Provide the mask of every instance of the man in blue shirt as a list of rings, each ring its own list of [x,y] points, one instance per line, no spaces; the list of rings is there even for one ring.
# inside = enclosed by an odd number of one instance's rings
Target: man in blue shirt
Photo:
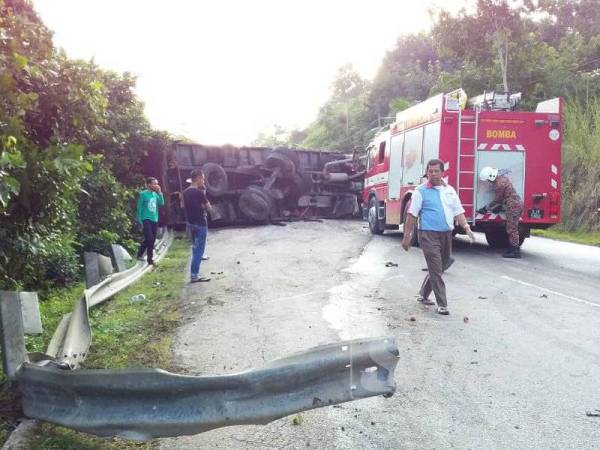
[[[466,220],[461,202],[455,190],[443,181],[444,163],[438,159],[431,159],[426,166],[428,182],[417,187],[413,193],[404,228],[402,247],[408,252],[415,222],[419,216],[419,240],[427,265],[428,273],[420,289],[418,300],[422,303],[428,305],[434,304],[428,298],[433,290],[438,305],[437,312],[443,315],[448,315],[447,302],[445,284],[442,278],[444,267],[448,267],[451,256],[452,246],[452,233],[455,221],[464,229],[473,243],[474,236]]]

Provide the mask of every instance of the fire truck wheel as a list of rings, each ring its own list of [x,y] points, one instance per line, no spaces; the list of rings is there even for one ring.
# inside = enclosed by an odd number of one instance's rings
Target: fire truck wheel
[[[381,220],[378,219],[377,214],[377,201],[375,197],[371,197],[369,202],[368,219],[369,227],[372,234],[378,235],[383,234],[384,230],[384,226]]]
[[[261,223],[268,223],[271,217],[271,213],[273,209],[273,201],[268,193],[265,189],[258,186],[250,186],[241,193],[239,200],[239,207],[242,213],[252,220]]]
[[[485,231],[486,239],[489,245],[493,248],[506,248],[509,244],[507,235],[504,228],[496,228],[498,229],[493,229]]]
[[[205,178],[206,188],[208,192],[213,195],[218,196],[224,194],[228,189],[228,179],[227,174],[223,168],[219,164],[213,163],[205,163],[202,168]]]

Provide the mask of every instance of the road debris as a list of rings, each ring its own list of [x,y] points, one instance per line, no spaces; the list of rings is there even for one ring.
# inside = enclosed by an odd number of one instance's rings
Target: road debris
[[[390,262],[389,261],[385,263],[385,267],[398,267],[398,263]]]
[[[417,321],[416,320],[416,317],[414,316],[410,316],[409,320],[413,322]]]
[[[146,298],[147,297],[143,294],[138,294],[131,297],[129,298],[130,302],[140,302],[145,300]]]
[[[542,294],[541,293],[540,298],[548,298],[548,295],[546,294]]]
[[[463,322],[465,323],[469,323],[469,317],[465,316],[463,318]]]
[[[486,299],[489,297],[483,296],[478,296],[478,299]]]
[[[589,417],[600,417],[600,409],[595,409],[595,412],[590,411],[586,411],[586,416]]]
[[[303,421],[303,418],[301,414],[297,414],[293,417],[292,424],[295,426],[301,425]]]
[[[159,281],[155,281],[150,285],[154,288],[160,288],[165,286],[165,284],[163,282]]]

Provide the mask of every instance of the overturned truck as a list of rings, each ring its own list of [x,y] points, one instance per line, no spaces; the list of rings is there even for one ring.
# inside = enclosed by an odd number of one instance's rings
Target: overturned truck
[[[364,169],[351,155],[335,152],[280,148],[219,146],[208,146],[187,142],[177,142],[172,150],[162,157],[162,161],[154,161],[153,173],[160,172],[165,199],[165,209],[162,216],[167,225],[176,227],[185,224],[185,214],[182,204],[182,191],[189,185],[191,170],[202,169],[205,175],[207,195],[213,206],[209,218],[212,225],[244,224],[263,224],[276,221],[315,217],[336,218],[360,216],[358,199],[363,186]],[[157,172],[156,165],[163,168]]]

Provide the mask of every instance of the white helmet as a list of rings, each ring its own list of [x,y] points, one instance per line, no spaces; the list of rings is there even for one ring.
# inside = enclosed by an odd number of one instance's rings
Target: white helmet
[[[498,169],[493,167],[487,166],[480,171],[480,173],[479,177],[481,181],[487,181],[494,182],[497,177],[498,173]]]

